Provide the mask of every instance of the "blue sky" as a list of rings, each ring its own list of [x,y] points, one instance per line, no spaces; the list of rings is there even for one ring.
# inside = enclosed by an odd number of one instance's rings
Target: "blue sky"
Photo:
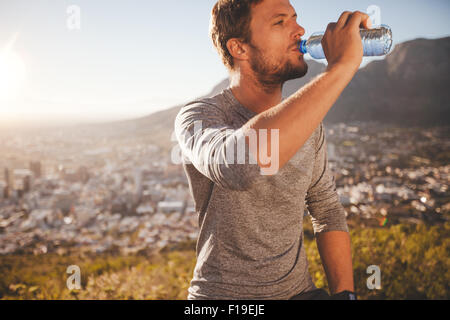
[[[106,120],[137,117],[168,108],[209,92],[213,86],[226,77],[227,73],[214,49],[208,36],[208,27],[213,0],[176,1],[130,0],[125,1],[83,0],[62,1],[52,0],[0,0],[0,51],[16,35],[12,50],[25,68],[16,94],[0,100],[0,125],[15,123],[19,121],[69,120]],[[395,44],[420,37],[437,38],[450,35],[450,0],[430,0],[426,1],[410,0],[372,0],[310,1],[290,0],[299,15],[298,21],[306,30],[306,37],[316,31],[323,31],[329,22],[336,21],[343,10],[366,11],[369,5],[377,5],[381,10],[381,22],[392,27]],[[80,8],[81,30],[68,30],[67,25],[68,15],[66,11],[69,5],[76,5]]]

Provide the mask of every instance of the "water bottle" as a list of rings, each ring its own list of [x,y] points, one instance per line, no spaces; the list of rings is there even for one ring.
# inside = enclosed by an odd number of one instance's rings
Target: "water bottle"
[[[388,54],[391,49],[393,41],[391,28],[388,26],[383,24],[369,29],[360,29],[361,38],[363,43],[364,56],[382,56]],[[326,59],[321,43],[324,32],[316,32],[310,36],[308,40],[303,40],[299,42],[299,50],[304,54],[309,53],[312,58],[317,59]]]

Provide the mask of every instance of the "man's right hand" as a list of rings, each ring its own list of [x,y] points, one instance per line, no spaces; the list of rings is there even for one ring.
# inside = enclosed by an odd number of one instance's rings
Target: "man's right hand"
[[[363,49],[362,40],[360,34],[360,27],[363,28],[370,29],[371,23],[369,16],[363,12],[357,11],[354,12],[344,11],[337,22],[329,24],[322,40],[322,46],[328,62],[328,69],[332,68],[336,65],[344,65],[355,73],[356,73],[362,61],[363,55]]]

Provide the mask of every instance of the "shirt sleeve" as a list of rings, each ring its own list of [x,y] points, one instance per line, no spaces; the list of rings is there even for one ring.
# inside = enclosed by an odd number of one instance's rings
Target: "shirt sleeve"
[[[320,129],[320,133],[318,141],[318,148],[316,154],[312,180],[307,192],[306,201],[307,206],[310,213],[315,235],[319,233],[331,231],[344,231],[348,232],[348,228],[345,214],[345,210],[340,201],[339,196],[336,190],[335,177],[329,166],[328,160],[326,136],[323,126],[321,122]]]
[[[260,174],[260,169],[254,156],[250,153],[245,141],[245,137],[242,128],[236,128],[229,124],[225,112],[215,105],[203,102],[195,102],[185,106],[180,110],[175,119],[175,133],[183,156],[183,160],[193,164],[197,170],[216,184],[222,187],[236,191],[244,191],[249,189]]]

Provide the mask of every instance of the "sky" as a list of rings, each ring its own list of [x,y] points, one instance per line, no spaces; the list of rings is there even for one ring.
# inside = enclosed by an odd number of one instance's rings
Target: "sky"
[[[214,48],[208,35],[210,15],[215,0],[166,0],[162,1],[148,0],[70,0],[0,0],[0,126],[50,122],[69,123],[84,121],[95,122],[136,118],[178,105],[208,93],[215,85],[228,76],[227,72]],[[393,30],[394,45],[415,38],[438,38],[450,35],[450,0],[369,0],[312,1],[290,0],[299,15],[298,23],[306,29],[305,39],[315,31],[324,31],[328,23],[336,21],[342,12],[359,10],[366,12],[369,6],[374,5],[380,8],[381,23],[389,25]],[[371,61],[365,58],[362,67]]]

